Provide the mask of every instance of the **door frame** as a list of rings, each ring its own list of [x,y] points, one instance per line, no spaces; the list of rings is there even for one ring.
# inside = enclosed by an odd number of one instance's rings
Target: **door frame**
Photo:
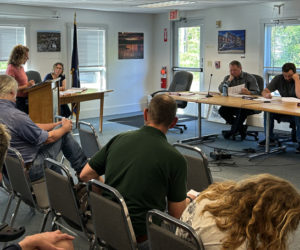
[[[185,70],[192,72],[202,72],[202,74],[200,74],[200,91],[204,89],[204,46],[203,42],[204,19],[198,18],[200,19],[193,19],[181,18],[180,20],[172,22],[171,27],[171,54],[170,59],[171,59],[170,63],[172,71],[171,78],[172,81],[174,74],[176,71]],[[200,26],[200,67],[198,68],[183,67],[179,67],[177,63],[178,57],[178,28],[185,27],[194,27],[196,26]]]

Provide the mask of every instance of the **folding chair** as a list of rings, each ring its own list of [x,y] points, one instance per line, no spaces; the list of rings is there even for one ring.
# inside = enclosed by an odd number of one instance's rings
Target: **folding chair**
[[[208,187],[213,181],[210,170],[208,167],[208,161],[206,156],[202,151],[201,149],[196,147],[185,144],[178,143],[174,143],[173,146],[182,148],[186,151],[183,155],[187,161],[187,186],[188,190],[193,189],[199,192],[200,192]],[[188,152],[192,153],[192,152],[196,153],[197,157],[194,156],[190,154],[188,154]]]
[[[62,227],[63,228],[72,234],[81,236],[88,240],[91,250],[93,245],[93,230],[91,221],[86,219],[88,218],[85,215],[85,211],[80,210],[80,205],[79,201],[75,192],[74,182],[72,177],[68,169],[62,164],[50,158],[46,158],[45,161],[44,171],[51,212],[53,217],[52,224],[52,229],[58,228]],[[51,166],[54,166],[62,172],[61,174],[51,169]],[[83,233],[78,234],[72,229],[74,229]],[[69,226],[71,227],[66,226],[66,222]]]
[[[9,198],[7,203],[6,208],[1,221],[1,224],[4,224],[6,220],[9,210],[11,203],[13,199],[12,191],[10,187],[10,185],[7,178],[7,174],[5,164],[3,164],[2,173],[2,180],[1,185],[0,187],[3,192],[7,193]]]
[[[89,204],[91,208],[92,212],[92,219],[96,236],[96,238],[100,244],[100,245],[104,243],[105,245],[114,249],[137,249],[137,244],[135,236],[129,215],[128,210],[123,197],[121,195],[117,190],[103,183],[96,180],[92,180],[88,182],[88,190]],[[99,194],[94,191],[92,190],[100,190]],[[102,241],[103,243],[99,242]]]
[[[188,250],[204,250],[203,244],[200,238],[192,227],[185,223],[165,213],[155,209],[148,211],[147,216],[146,222],[147,226],[147,231],[150,248],[152,250],[166,250],[164,249],[181,250],[183,249]],[[186,240],[176,235],[175,232],[178,227],[185,232],[188,236]],[[172,230],[169,229],[172,228]]]
[[[80,121],[78,123],[78,129],[81,145],[82,148],[87,158],[91,158],[94,154],[100,150],[101,148],[100,144],[98,140],[98,136],[94,128],[91,123]]]
[[[46,190],[46,185],[43,179],[31,183],[26,173],[25,169],[25,165],[22,157],[20,153],[16,149],[12,148],[8,148],[7,157],[6,155],[5,163],[10,185],[12,191],[10,199],[17,197],[18,199],[16,207],[11,217],[10,226],[13,226],[21,201],[33,208],[44,214],[40,232],[44,231],[44,230],[50,210],[49,209],[49,202]]]

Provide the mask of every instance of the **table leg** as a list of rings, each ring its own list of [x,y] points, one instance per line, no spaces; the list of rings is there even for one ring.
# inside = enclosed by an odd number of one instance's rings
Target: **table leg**
[[[266,112],[265,110],[266,114],[266,126],[265,143],[265,152],[260,153],[251,155],[249,156],[249,160],[265,155],[267,155],[280,152],[283,151],[285,151],[286,147],[285,146],[281,146],[276,148],[273,148],[271,151],[269,146],[270,138],[270,129],[269,131],[270,123],[270,112]]]
[[[214,134],[202,136],[202,120],[201,107],[201,103],[198,103],[198,137],[191,138],[177,141],[181,143],[199,144],[210,141],[213,141],[218,135],[219,134]]]
[[[80,103],[76,103],[76,128],[78,128],[79,115],[80,111]]]
[[[104,94],[102,94],[100,100],[100,108],[99,123],[99,132],[102,133],[103,125],[103,117],[104,101]]]

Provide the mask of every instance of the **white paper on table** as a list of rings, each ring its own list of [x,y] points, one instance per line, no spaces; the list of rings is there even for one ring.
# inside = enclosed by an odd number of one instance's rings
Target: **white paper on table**
[[[77,93],[80,93],[86,90],[86,88],[72,88],[68,89],[64,91],[60,91],[60,95],[64,96],[65,95],[69,95]]]
[[[195,93],[191,92],[171,92],[168,94],[172,95],[183,96],[188,96],[195,95]]]
[[[233,97],[237,97],[241,98],[247,95],[243,94],[231,94],[229,95]]]
[[[242,89],[245,88],[245,84],[241,84],[236,86],[230,87],[228,87],[228,96],[234,95],[237,94],[241,94]]]
[[[255,101],[267,102],[271,102],[273,99],[266,98],[262,97],[258,97],[253,99]]]
[[[300,99],[293,97],[283,97],[281,98],[282,102],[286,102],[299,103],[300,101]]]

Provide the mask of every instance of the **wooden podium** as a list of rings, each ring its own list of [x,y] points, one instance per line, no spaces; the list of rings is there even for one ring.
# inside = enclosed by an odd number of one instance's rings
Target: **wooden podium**
[[[32,120],[36,123],[50,123],[54,122],[54,116],[59,114],[59,90],[58,83],[57,79],[55,79],[38,84],[31,87],[26,90],[28,93],[28,97],[29,115]]]

